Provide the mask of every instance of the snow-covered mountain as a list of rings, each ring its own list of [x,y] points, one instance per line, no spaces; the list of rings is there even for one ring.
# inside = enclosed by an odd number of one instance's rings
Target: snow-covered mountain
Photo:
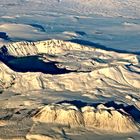
[[[96,139],[100,140],[104,139],[123,140],[139,140],[140,136],[140,46],[140,0],[0,0],[0,139],[37,140],[91,140]]]
[[[75,133],[80,135],[84,138],[91,132],[93,137],[95,132],[101,132],[105,135],[108,133],[115,134],[115,133],[123,135],[125,133],[133,134],[135,137],[135,133],[139,133],[140,111],[139,112],[140,104],[139,92],[140,90],[140,71],[138,55],[127,53],[118,53],[113,51],[109,51],[97,48],[59,40],[47,40],[49,41],[29,42],[19,42],[5,45],[0,48],[0,88],[2,93],[1,98],[1,106],[3,109],[0,113],[9,109],[9,111],[0,117],[4,120],[5,114],[8,120],[0,124],[2,125],[13,126],[13,130],[20,127],[15,122],[23,120],[22,129],[23,137],[25,137],[29,140],[31,140],[35,138],[39,140],[44,139],[54,139],[55,137],[64,138],[71,138]],[[21,132],[13,131],[8,138],[15,137]],[[59,130],[60,137],[57,132],[52,132],[52,136],[48,135],[52,128]],[[0,138],[4,131],[8,131],[6,127],[1,127]],[[26,124],[27,120],[31,122]],[[62,133],[60,129],[64,129]],[[71,131],[71,135],[69,135],[69,131]],[[8,123],[12,121],[12,124]]]

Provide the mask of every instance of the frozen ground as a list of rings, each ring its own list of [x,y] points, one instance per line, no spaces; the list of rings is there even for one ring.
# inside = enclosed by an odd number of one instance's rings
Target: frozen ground
[[[39,140],[94,140],[110,139],[117,140],[139,140],[140,134],[140,41],[140,0],[0,0],[0,139]]]

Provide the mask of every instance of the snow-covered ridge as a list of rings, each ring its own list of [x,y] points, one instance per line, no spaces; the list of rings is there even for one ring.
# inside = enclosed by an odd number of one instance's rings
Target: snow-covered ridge
[[[24,56],[32,55],[47,54],[61,54],[71,50],[82,50],[80,51],[89,50],[94,50],[87,47],[84,47],[80,45],[69,42],[65,42],[60,40],[49,40],[49,41],[33,42],[19,42],[10,44],[6,47],[7,51],[8,54],[11,55],[19,57]]]
[[[95,54],[93,55],[98,55],[104,57],[104,55],[106,55],[105,58],[113,58],[128,59],[132,61],[132,63],[138,63],[138,60],[136,55],[132,54],[118,53],[111,51],[110,50],[108,55],[108,51],[100,49],[95,48],[97,47],[92,47],[88,46],[80,45],[79,44],[66,41],[52,39],[52,40],[43,41],[35,42],[20,42],[7,44],[6,46],[2,46],[1,49],[2,51],[2,48],[6,48],[6,52],[3,52],[3,54],[6,53],[9,55],[15,56],[17,57],[33,55],[46,54],[55,55],[68,53],[66,52],[71,51],[80,51],[84,52],[85,51],[90,52],[88,51],[95,52]]]
[[[71,127],[77,127],[82,126],[88,128],[93,128],[109,131],[121,133],[126,133],[135,131],[138,129],[130,115],[126,113],[123,109],[117,110],[114,109],[116,108],[109,108],[105,106],[102,104],[98,105],[97,108],[90,106],[85,106],[80,109],[79,109],[75,106],[71,104],[52,104],[54,105],[49,105],[45,106],[40,109],[38,109],[37,113],[33,116],[33,120],[36,121],[48,123],[58,123],[67,125]]]

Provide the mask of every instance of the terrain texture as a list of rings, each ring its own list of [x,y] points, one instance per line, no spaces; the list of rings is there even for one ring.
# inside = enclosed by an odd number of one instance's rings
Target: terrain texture
[[[88,133],[96,135],[101,132],[106,134],[122,134],[126,135],[131,134],[135,136],[139,135],[140,111],[139,112],[140,104],[140,99],[139,95],[140,91],[140,68],[138,55],[129,53],[119,53],[112,51],[108,51],[97,48],[64,41],[58,40],[47,40],[49,41],[31,42],[18,42],[5,45],[0,48],[0,57],[1,61],[0,66],[0,90],[1,88],[0,120],[1,138],[16,139],[77,139],[77,135],[83,135],[82,138],[85,138]]]
[[[0,0],[0,140],[113,140],[140,140],[140,0]]]

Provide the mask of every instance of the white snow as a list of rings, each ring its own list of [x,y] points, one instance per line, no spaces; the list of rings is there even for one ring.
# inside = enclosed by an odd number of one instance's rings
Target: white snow
[[[140,22],[140,0],[0,0],[0,139],[25,139],[30,140],[34,139],[41,140],[65,139],[80,140],[105,139],[121,140],[132,139],[139,140],[140,114]]]

